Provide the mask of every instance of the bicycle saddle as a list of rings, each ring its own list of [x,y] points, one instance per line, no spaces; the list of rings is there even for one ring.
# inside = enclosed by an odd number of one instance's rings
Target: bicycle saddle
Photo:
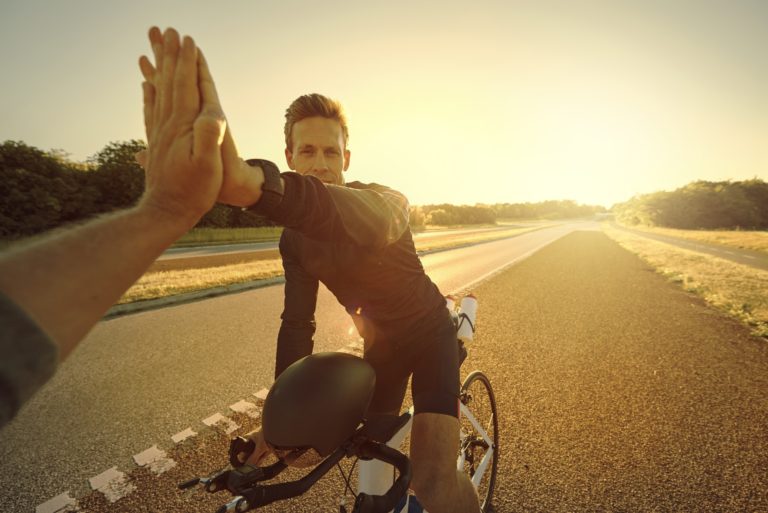
[[[327,456],[353,435],[363,419],[373,394],[375,383],[375,372],[369,364],[360,358],[343,353],[329,352],[314,354],[301,359],[284,370],[276,380],[266,398],[262,414],[262,429],[265,441],[274,448],[282,450],[313,449],[321,456]]]

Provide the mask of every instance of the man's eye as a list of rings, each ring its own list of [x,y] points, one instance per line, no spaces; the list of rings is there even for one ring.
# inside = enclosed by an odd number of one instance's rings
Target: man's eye
[[[335,157],[339,155],[339,152],[338,152],[334,150],[328,150],[330,151],[326,151],[326,155]]]
[[[309,155],[313,153],[312,150],[308,149],[302,149],[304,150],[300,150],[300,154],[305,155]]]

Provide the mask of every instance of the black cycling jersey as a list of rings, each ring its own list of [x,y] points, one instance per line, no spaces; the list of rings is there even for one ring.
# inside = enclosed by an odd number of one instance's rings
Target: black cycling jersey
[[[325,184],[314,177],[287,172],[281,174],[284,184],[282,200],[262,206],[258,202],[250,209],[286,227],[281,237],[279,246],[285,272],[285,302],[278,338],[275,377],[296,360],[312,353],[318,282],[323,282],[350,314],[365,342],[367,360],[371,351],[379,364],[394,358],[404,340],[411,346],[430,347],[438,338],[448,344],[449,352],[456,351],[455,329],[451,334],[443,296],[426,274],[416,252],[408,222],[409,206],[405,195],[381,185],[352,182],[341,186]],[[455,380],[452,373],[446,392],[456,398],[458,391],[458,366],[448,361],[448,367],[455,367]],[[405,364],[415,370],[415,358],[423,353],[418,347],[408,347],[412,357]],[[450,399],[441,410],[456,416],[455,399]],[[265,173],[277,173],[271,166],[261,166]],[[436,360],[435,367],[445,364]]]

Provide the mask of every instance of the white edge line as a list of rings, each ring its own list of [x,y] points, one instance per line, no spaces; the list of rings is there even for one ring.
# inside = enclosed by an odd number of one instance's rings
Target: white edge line
[[[544,247],[558,240],[562,236],[546,242],[536,247],[491,271],[473,280],[466,284],[456,288],[450,293],[454,294],[472,287],[507,268],[529,257]]]

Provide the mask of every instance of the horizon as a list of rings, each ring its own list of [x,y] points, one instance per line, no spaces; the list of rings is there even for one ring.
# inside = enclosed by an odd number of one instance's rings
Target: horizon
[[[296,0],[266,7],[239,0],[220,7],[197,2],[108,6],[84,0],[59,5],[11,0],[2,8],[0,63],[5,71],[0,140],[19,140],[45,151],[60,149],[82,162],[110,142],[144,138],[138,56],[150,53],[145,33],[151,25],[172,26],[193,37],[206,54],[242,156],[268,158],[284,169],[282,130],[284,108],[298,95],[317,91],[342,100],[349,117],[352,160],[347,179],[382,183],[404,192],[413,205],[527,203],[566,200],[608,208],[642,194],[673,190],[695,181],[768,180],[768,63],[761,53],[768,44],[768,4],[757,1],[608,2],[492,2],[470,9],[459,2],[362,6],[332,0],[322,11]],[[319,29],[322,37],[306,37]]]

